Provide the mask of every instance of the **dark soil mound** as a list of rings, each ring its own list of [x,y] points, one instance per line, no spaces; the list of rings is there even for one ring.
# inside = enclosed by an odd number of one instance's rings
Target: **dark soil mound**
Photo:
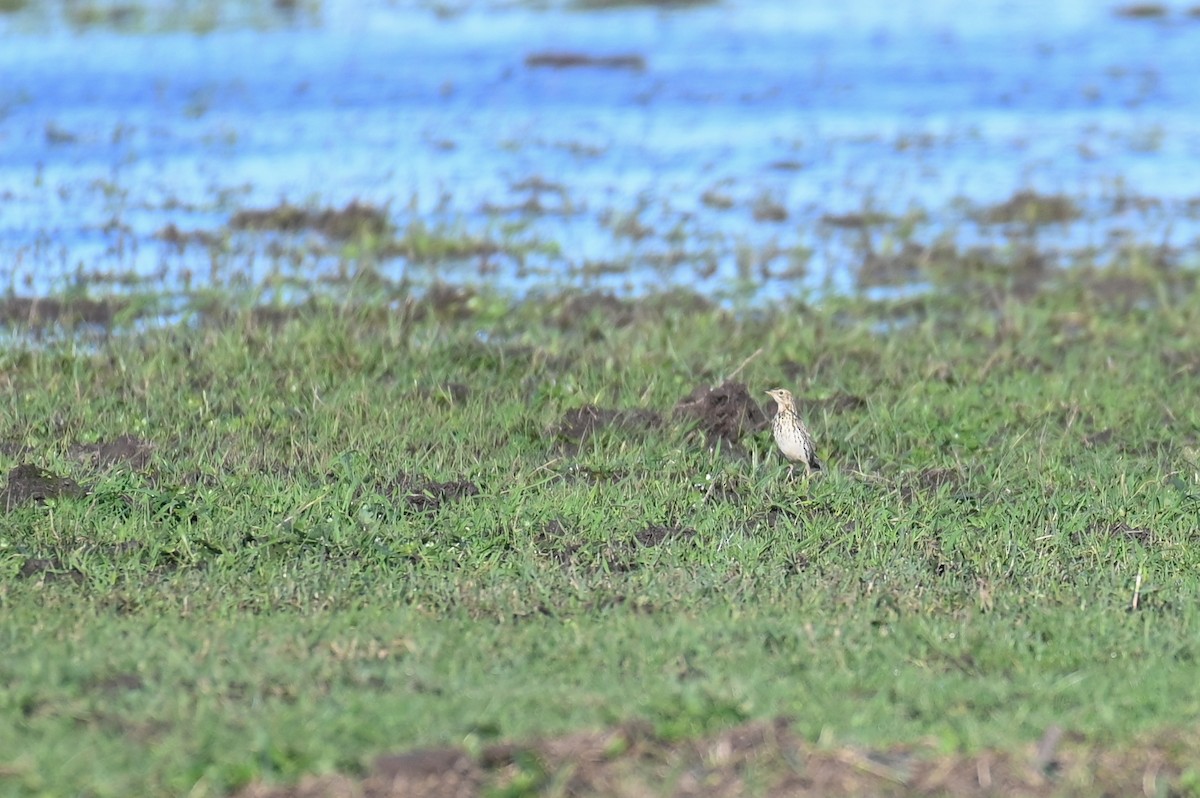
[[[0,504],[6,512],[25,504],[32,502],[42,503],[50,499],[82,496],[86,491],[72,479],[59,476],[33,465],[21,464],[10,471],[7,485],[0,493]]]
[[[768,419],[762,408],[751,396],[745,384],[740,382],[728,381],[716,387],[699,386],[675,406],[675,415],[694,421],[696,429],[701,431],[713,442],[720,440],[733,444],[739,443],[744,436],[756,433],[767,427]]]

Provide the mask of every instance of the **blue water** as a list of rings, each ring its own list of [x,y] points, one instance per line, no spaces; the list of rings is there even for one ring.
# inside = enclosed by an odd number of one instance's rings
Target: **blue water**
[[[1090,0],[958,3],[845,0],[839,3],[733,2],[693,10],[543,11],[480,7],[443,17],[421,8],[328,2],[323,20],[251,30],[227,24],[208,33],[71,31],[63,24],[31,25],[16,15],[0,23],[0,282],[23,294],[60,290],[86,277],[93,293],[119,288],[125,277],[139,275],[168,288],[281,274],[317,277],[356,267],[355,253],[311,233],[292,240],[242,232],[217,249],[164,243],[155,234],[170,223],[185,231],[222,231],[234,211],[280,203],[330,207],[358,200],[385,207],[401,232],[413,224],[486,237],[527,255],[496,254],[434,264],[391,258],[377,268],[391,278],[491,283],[518,292],[551,284],[638,291],[663,285],[688,285],[717,295],[744,288],[767,298],[858,287],[862,232],[823,225],[822,217],[866,210],[911,217],[908,226],[876,229],[872,245],[884,252],[906,237],[920,244],[1005,245],[1014,231],[975,223],[969,208],[1001,202],[1023,188],[1068,195],[1086,211],[1081,220],[1040,230],[1037,245],[1065,262],[1083,253],[1104,260],[1125,240],[1196,250],[1200,145],[1200,22],[1173,8],[1166,20],[1129,20]],[[641,56],[646,69],[546,69],[526,66],[526,56],[547,51]],[[784,221],[756,220],[754,206],[765,199],[785,209]]]

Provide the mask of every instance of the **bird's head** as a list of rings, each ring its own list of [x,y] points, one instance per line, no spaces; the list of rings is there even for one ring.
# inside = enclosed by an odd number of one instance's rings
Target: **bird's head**
[[[777,406],[782,407],[789,407],[793,405],[793,398],[791,393],[787,389],[781,388],[766,390],[766,394],[775,400]]]

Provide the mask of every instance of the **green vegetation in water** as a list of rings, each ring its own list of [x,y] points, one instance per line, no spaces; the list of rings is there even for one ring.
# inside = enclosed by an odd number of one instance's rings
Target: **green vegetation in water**
[[[320,24],[324,12],[322,0],[201,0],[197,2],[128,2],[124,0],[44,0],[35,4],[24,0],[0,0],[0,13],[11,14],[25,26],[33,28],[55,28],[64,23],[75,30],[109,29],[132,34],[151,34],[183,31],[198,34],[206,34],[218,29],[276,29],[297,24]]]
[[[1119,17],[1138,19],[1160,19],[1168,16],[1169,10],[1165,5],[1157,3],[1134,3],[1132,4],[1119,6],[1114,9],[1114,14]]]
[[[1072,199],[1064,195],[1043,195],[1026,189],[1014,194],[1009,200],[981,210],[976,217],[980,222],[986,224],[999,224],[1022,223],[1032,226],[1067,223],[1082,218],[1082,212]]]
[[[1159,784],[1197,784],[1195,663],[1200,654],[1198,511],[1200,299],[1191,285],[1078,273],[1022,299],[989,293],[882,303],[840,299],[731,313],[684,294],[629,302],[599,297],[549,297],[518,302],[452,291],[400,302],[318,299],[293,309],[211,311],[178,326],[111,335],[98,344],[9,342],[1,352],[4,492],[0,505],[0,784],[7,794],[221,794],[254,781],[293,781],[310,772],[361,772],[378,754],[448,744],[476,753],[490,744],[634,723],[660,744],[680,745],[748,723],[786,717],[795,736],[820,749],[926,743],[939,756],[1024,750],[1056,726],[1078,745],[1115,749],[1158,738]],[[707,439],[676,407],[695,390],[735,376],[756,400],[776,385],[795,391],[827,471],[791,482],[766,429]],[[520,793],[552,789],[574,772],[527,760],[487,777]],[[750,763],[737,776],[753,794],[789,775]],[[1088,773],[1063,771],[1057,792],[1095,794]],[[657,767],[646,756],[629,765],[636,773]],[[1118,300],[1103,287],[1127,280]]]

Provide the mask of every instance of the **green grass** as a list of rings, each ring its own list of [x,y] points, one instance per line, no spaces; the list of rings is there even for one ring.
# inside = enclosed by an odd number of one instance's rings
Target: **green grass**
[[[323,300],[271,317],[249,311],[87,344],[12,343],[0,353],[4,471],[24,461],[78,481],[91,493],[17,505],[0,518],[0,792],[11,794],[220,794],[257,779],[293,781],[308,772],[358,771],[377,754],[436,744],[480,744],[644,720],[664,740],[690,740],[746,720],[786,716],[809,741],[883,746],[929,739],[947,753],[1026,746],[1053,723],[1102,746],[1193,727],[1200,708],[1194,677],[1200,650],[1198,503],[1200,300],[1192,287],[1135,282],[1116,300],[1082,274],[1021,301],[974,294],[889,305],[847,300],[730,313],[669,296],[572,315],[566,297],[510,303],[481,296],[441,313],[410,302],[399,309]],[[796,391],[829,470],[809,483],[789,481],[766,433],[717,449],[670,420],[673,406],[697,385],[718,383],[761,347],[739,376],[755,394],[782,384]],[[663,427],[609,427],[578,443],[558,434],[563,413],[584,404],[661,412]],[[87,446],[131,434],[154,446],[147,464],[97,461]],[[652,524],[682,531],[652,546],[637,536]],[[441,497],[436,483],[468,481],[478,489]]]

